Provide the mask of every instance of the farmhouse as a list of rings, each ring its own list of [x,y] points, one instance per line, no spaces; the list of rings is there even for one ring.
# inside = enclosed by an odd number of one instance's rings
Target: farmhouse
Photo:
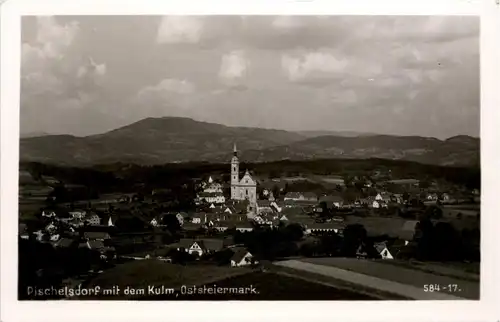
[[[210,253],[214,253],[222,250],[224,241],[219,239],[199,239],[195,240],[191,239],[181,239],[178,243],[174,245],[178,251],[184,251],[190,254],[201,256],[201,255]]]
[[[374,247],[378,254],[380,254],[381,258],[384,259],[394,259],[393,255],[391,253],[387,247],[388,246],[384,243],[378,243],[374,245]]]
[[[232,267],[236,267],[247,266],[252,264],[253,258],[252,254],[249,252],[244,248],[240,247],[238,247],[231,249],[234,251],[234,255],[232,256],[230,261]]]

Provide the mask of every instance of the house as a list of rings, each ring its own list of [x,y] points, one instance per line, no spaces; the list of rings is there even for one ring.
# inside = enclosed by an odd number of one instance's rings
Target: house
[[[81,219],[85,217],[86,213],[86,211],[70,211],[69,214],[72,218],[77,219]]]
[[[273,207],[271,206],[271,202],[268,200],[257,200],[256,209],[258,214],[273,212]]]
[[[369,197],[368,199],[371,201],[370,206],[375,209],[386,208],[388,208],[388,203],[384,200],[377,200],[376,197]]]
[[[222,192],[202,192],[198,194],[198,200],[213,204],[221,204],[225,203],[225,198]]]
[[[84,232],[84,238],[89,241],[93,240],[98,241],[102,241],[110,239],[110,235],[108,233],[104,232]]]
[[[220,239],[199,239],[195,240],[191,239],[181,239],[175,246],[178,251],[184,251],[190,254],[201,256],[201,255],[209,253],[214,253],[222,250],[224,246],[224,241]]]
[[[320,223],[312,222],[314,223],[309,223],[305,225],[304,226],[306,235],[315,234],[320,234],[330,232],[334,232],[339,234],[343,232],[344,226],[343,224],[328,222],[330,223]]]
[[[271,208],[272,206],[273,210],[279,213],[282,212],[283,208],[275,201],[271,201],[270,199],[271,203]]]
[[[378,254],[380,254],[381,258],[384,259],[394,259],[393,255],[391,253],[387,247],[386,243],[378,243],[374,245],[374,247]]]
[[[429,193],[428,195],[427,193],[426,200],[429,201],[437,201],[438,199],[438,197],[437,193]]]
[[[403,195],[401,194],[393,194],[391,197],[391,201],[395,203],[402,204],[404,202]]]
[[[382,193],[378,193],[375,197],[375,201],[382,201],[382,202],[387,204],[387,203],[391,202],[391,196],[390,194],[385,192],[380,192]]]
[[[193,217],[191,221],[193,224],[201,224],[202,220],[201,217]]]
[[[285,195],[284,200],[287,201],[306,201],[317,202],[318,198],[317,198],[316,194],[315,194],[311,192],[302,192],[304,193],[298,192],[289,192]]]
[[[237,223],[235,229],[240,232],[248,232],[253,231],[253,227],[250,222],[246,221],[245,222]]]
[[[406,244],[413,240],[418,222],[417,220],[408,220],[403,223],[403,225],[401,229],[397,234],[399,238],[405,241],[405,245]]]
[[[231,267],[238,267],[251,265],[253,260],[253,256],[252,255],[249,251],[244,248],[241,247],[237,247],[232,249],[234,251],[234,255],[232,256],[230,261],[231,265]]]
[[[48,212],[43,211],[42,210],[42,215],[41,215],[42,217],[53,218],[57,217],[55,212],[53,211],[49,211],[51,212],[47,211]]]
[[[320,197],[319,202],[325,202],[328,208],[332,208],[332,207],[336,208],[340,208],[343,206],[344,202],[343,198],[340,196],[335,196],[331,195],[333,196],[324,196]]]
[[[204,192],[209,193],[218,193],[222,194],[223,190],[222,191],[222,186],[220,183],[214,182],[211,176],[210,176],[208,180],[208,184],[203,183]]]
[[[287,217],[285,216],[287,215],[283,215],[283,216],[280,217],[282,218],[279,218],[280,221],[285,222],[289,221]]]
[[[91,213],[86,215],[84,220],[90,225],[96,226],[100,225],[100,218],[97,214],[93,213]]]
[[[88,240],[86,244],[88,248],[89,249],[93,250],[97,250],[101,249],[105,247],[103,241],[101,240]]]

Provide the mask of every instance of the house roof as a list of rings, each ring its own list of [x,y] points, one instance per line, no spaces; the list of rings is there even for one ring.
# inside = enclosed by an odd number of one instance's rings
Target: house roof
[[[219,192],[201,192],[197,195],[200,197],[206,198],[211,197],[216,197],[223,196],[223,193]]]
[[[199,245],[203,248],[213,251],[218,251],[224,248],[224,240],[220,239],[203,239],[199,241],[201,242],[203,246]]]
[[[271,205],[271,201],[267,200],[257,200],[257,205],[260,207],[270,207]]]
[[[104,245],[102,241],[94,240],[90,240],[89,242],[88,240],[88,245],[89,245],[91,249],[100,249],[104,248]]]
[[[231,261],[235,261],[237,263],[241,262],[242,259],[249,253],[247,249],[242,247],[238,247],[231,249],[234,251],[234,255],[231,257]]]
[[[418,222],[419,221],[413,220],[407,220],[409,221],[405,221],[402,228],[403,231],[414,231]]]
[[[87,239],[91,239],[89,240],[96,239],[110,239],[110,235],[108,233],[104,232],[84,232],[84,237]]]
[[[382,243],[378,243],[374,244],[374,248],[376,249],[378,253],[380,253],[387,247],[385,243],[383,241]]]

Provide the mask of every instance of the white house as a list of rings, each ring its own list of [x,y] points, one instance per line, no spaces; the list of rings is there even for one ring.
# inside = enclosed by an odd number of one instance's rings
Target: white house
[[[47,213],[44,211],[42,211],[42,217],[52,218],[57,216],[56,215],[55,212],[51,211],[52,212],[47,212]]]
[[[386,202],[382,200],[374,200],[372,203],[372,208],[378,209],[383,208],[388,208],[388,206]]]
[[[222,204],[225,203],[225,198],[222,192],[205,192],[205,191],[198,194],[198,198],[200,201],[204,201],[208,203]]]
[[[195,224],[201,224],[201,220],[202,221],[200,217],[193,217],[192,219],[192,223]]]
[[[223,249],[223,240],[211,239],[196,240],[188,239],[181,239],[178,244],[177,250],[181,251],[183,250],[189,254],[196,255],[200,256],[206,253],[212,253],[217,252]]]
[[[237,248],[239,249],[235,249],[235,252],[231,259],[231,267],[238,267],[251,265],[253,257],[252,254],[245,249],[243,248]]]
[[[375,244],[374,246],[377,252],[381,255],[382,259],[394,259],[393,255],[390,252],[385,243],[377,243],[379,244]]]
[[[156,218],[153,218],[150,222],[151,225],[155,227],[157,227],[159,224]]]

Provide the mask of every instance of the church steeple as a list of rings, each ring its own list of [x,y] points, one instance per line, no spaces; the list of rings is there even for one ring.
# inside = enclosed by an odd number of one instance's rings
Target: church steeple
[[[234,143],[233,150],[233,155],[236,156],[237,156],[237,152],[236,143]]]

